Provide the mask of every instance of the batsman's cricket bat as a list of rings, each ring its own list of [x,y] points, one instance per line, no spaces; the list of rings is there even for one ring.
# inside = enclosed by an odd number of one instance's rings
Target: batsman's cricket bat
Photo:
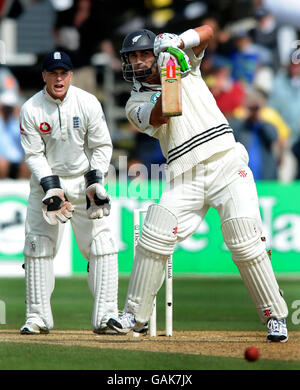
[[[170,58],[167,64],[161,68],[162,99],[162,110],[163,116],[178,116],[182,115],[182,107],[181,84],[181,77],[180,66],[178,65]]]

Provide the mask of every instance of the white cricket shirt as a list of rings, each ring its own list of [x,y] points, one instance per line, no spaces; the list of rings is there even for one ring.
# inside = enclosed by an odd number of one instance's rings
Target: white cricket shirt
[[[25,160],[32,172],[39,181],[45,176],[56,175],[63,177],[69,177],[85,173],[92,169],[98,169],[105,174],[108,170],[112,154],[112,142],[101,105],[95,96],[74,86],[70,86],[63,101],[53,98],[47,93],[46,88],[37,93],[24,103],[21,109],[20,116],[21,141],[25,154]]]
[[[235,146],[236,141],[227,120],[218,107],[214,98],[201,76],[200,65],[204,52],[197,58],[191,48],[185,51],[190,59],[192,67],[189,75],[182,79],[182,115],[170,118],[169,122],[158,127],[151,126],[149,123],[151,112],[157,100],[161,93],[161,86],[135,82],[131,95],[126,105],[126,114],[129,121],[140,131],[159,139],[162,151],[167,160],[168,168],[174,177],[190,169],[199,163],[209,158],[216,153],[230,149]]]

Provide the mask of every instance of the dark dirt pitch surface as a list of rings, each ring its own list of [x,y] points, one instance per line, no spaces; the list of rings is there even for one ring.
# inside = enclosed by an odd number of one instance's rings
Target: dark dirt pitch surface
[[[129,335],[96,335],[88,330],[52,330],[50,334],[46,335],[20,335],[19,330],[15,329],[10,330],[6,330],[0,330],[0,342],[35,343],[68,346],[82,346],[96,348],[107,348],[116,349],[139,350],[146,351],[191,354],[209,356],[235,357],[242,358],[244,355],[245,348],[251,345],[256,346],[260,352],[260,358],[265,359],[272,359],[286,361],[300,361],[300,331],[289,331],[289,341],[286,343],[266,343],[266,332],[259,331],[174,331],[172,337],[166,337],[163,332],[158,331],[156,337],[145,336],[133,337],[131,332]]]

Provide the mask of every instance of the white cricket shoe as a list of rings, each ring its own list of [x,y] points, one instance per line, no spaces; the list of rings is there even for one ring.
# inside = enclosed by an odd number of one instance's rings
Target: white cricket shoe
[[[42,327],[32,322],[26,322],[20,329],[20,333],[24,335],[24,334],[27,335],[44,334],[48,334],[49,333],[49,329],[47,327],[43,326]]]
[[[268,329],[267,341],[270,342],[281,342],[283,343],[288,341],[288,332],[285,319],[277,320],[276,318],[272,318],[268,321],[267,325]]]
[[[148,329],[148,325],[136,322],[135,318],[133,314],[128,312],[123,312],[121,316],[117,318],[110,318],[107,323],[107,326],[112,329],[113,329],[118,332],[116,333],[122,334],[126,334],[130,332],[132,329],[134,332],[141,333],[146,333]]]

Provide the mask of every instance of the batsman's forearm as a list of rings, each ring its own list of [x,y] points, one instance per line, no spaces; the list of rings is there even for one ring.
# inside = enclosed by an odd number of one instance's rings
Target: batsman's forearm
[[[153,109],[152,110],[150,117],[150,121],[149,121],[152,126],[160,126],[163,124],[169,123],[168,122],[170,118],[168,117],[163,116],[162,109],[162,96],[160,96],[157,101]]]
[[[196,56],[199,56],[202,51],[206,48],[211,38],[213,37],[214,33],[213,29],[208,25],[203,25],[186,31],[179,35],[180,40],[181,38],[181,43],[179,47],[181,49],[187,49],[192,48]]]
[[[207,47],[209,42],[212,38],[214,34],[214,30],[208,25],[202,25],[204,26],[200,26],[194,29],[198,34],[200,38],[200,44],[197,46],[193,48],[193,50],[196,56],[199,56],[202,51]]]

